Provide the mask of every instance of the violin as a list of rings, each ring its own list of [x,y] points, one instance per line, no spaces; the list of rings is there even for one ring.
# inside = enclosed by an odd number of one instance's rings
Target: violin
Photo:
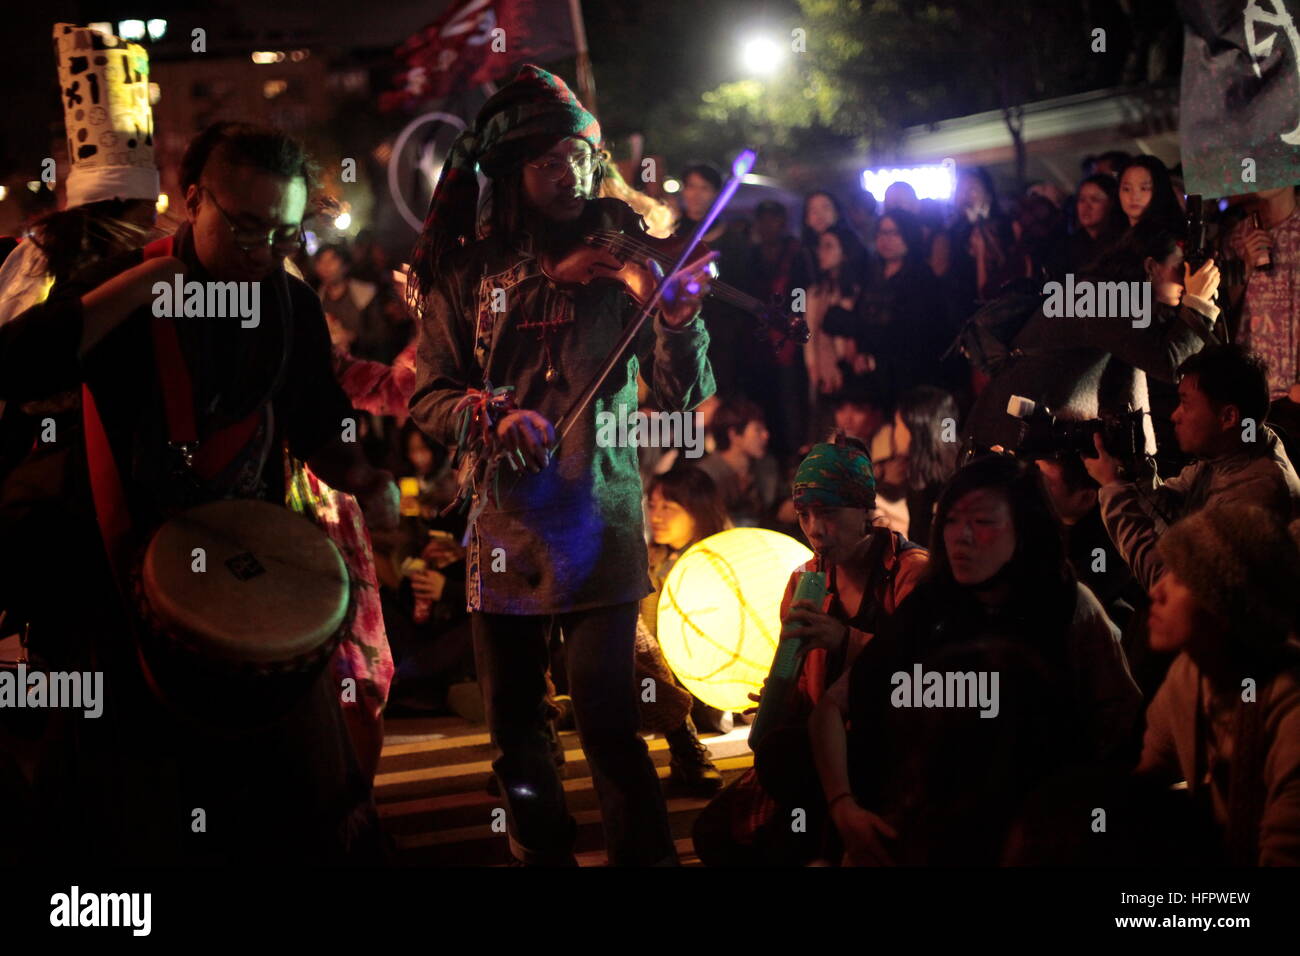
[[[690,237],[657,238],[616,228],[590,230],[572,247],[563,253],[539,256],[539,263],[543,274],[558,285],[585,285],[598,280],[617,281],[643,307],[654,294],[658,281],[648,264],[653,259],[666,274],[676,264]],[[809,340],[809,329],[804,319],[774,305],[768,305],[724,282],[711,282],[711,295],[755,317],[760,325],[754,331],[757,338],[764,338],[771,333],[773,347],[778,348],[789,339],[801,344]],[[688,264],[708,255],[711,249],[704,243],[698,242],[687,260]]]

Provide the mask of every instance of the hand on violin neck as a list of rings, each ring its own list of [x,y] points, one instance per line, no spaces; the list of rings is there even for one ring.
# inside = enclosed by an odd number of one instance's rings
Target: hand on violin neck
[[[680,328],[692,320],[700,308],[703,298],[709,293],[711,281],[715,274],[714,264],[720,255],[715,251],[690,263],[671,276],[665,284],[661,304],[661,310],[665,324],[672,328]],[[657,279],[663,277],[663,270],[655,260],[651,259],[647,263]]]

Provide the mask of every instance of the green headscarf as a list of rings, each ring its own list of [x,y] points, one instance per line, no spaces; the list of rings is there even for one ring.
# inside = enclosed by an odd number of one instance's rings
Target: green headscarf
[[[796,472],[793,488],[793,500],[795,505],[816,503],[826,507],[850,507],[870,510],[875,507],[875,480],[870,456],[857,443],[838,442],[815,444]]]

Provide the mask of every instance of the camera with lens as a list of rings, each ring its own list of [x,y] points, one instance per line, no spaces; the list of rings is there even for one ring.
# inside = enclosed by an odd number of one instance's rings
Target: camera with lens
[[[1093,435],[1100,435],[1105,449],[1131,472],[1146,458],[1145,412],[1131,410],[1088,420],[1059,419],[1047,406],[1022,396],[1012,395],[1008,403],[1007,413],[1020,420],[1018,439],[1010,449],[1017,457],[1027,460],[1052,458],[1063,453],[1074,452],[1085,458],[1097,458]]]

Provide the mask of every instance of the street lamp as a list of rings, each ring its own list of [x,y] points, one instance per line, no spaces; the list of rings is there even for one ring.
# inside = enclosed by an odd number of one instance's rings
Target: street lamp
[[[783,52],[781,46],[767,36],[754,36],[746,39],[741,43],[740,56],[742,68],[749,74],[770,74],[778,68],[783,58]]]

